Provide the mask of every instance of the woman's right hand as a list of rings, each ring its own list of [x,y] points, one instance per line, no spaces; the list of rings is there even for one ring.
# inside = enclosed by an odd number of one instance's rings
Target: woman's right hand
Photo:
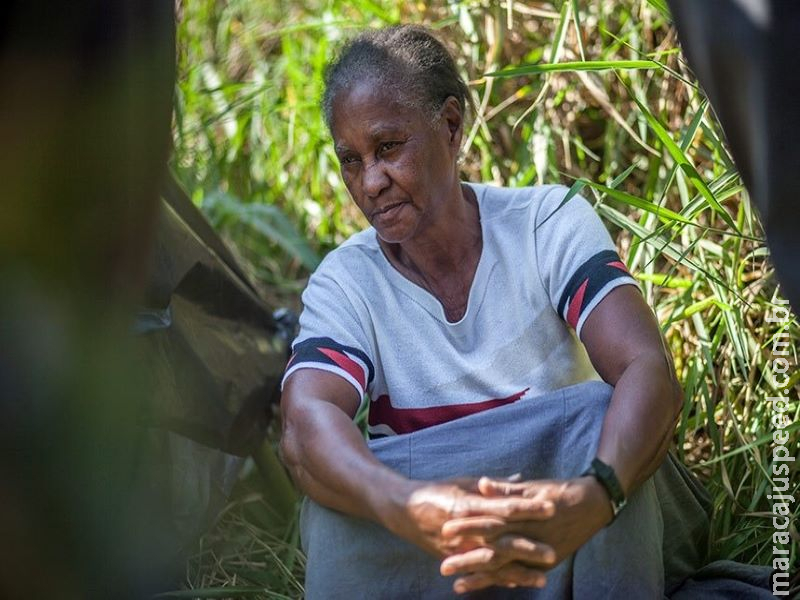
[[[487,541],[478,536],[466,536],[446,537],[442,535],[442,526],[449,520],[474,516],[495,516],[501,518],[524,515],[529,520],[547,520],[553,515],[555,506],[550,501],[519,496],[487,497],[481,494],[477,486],[477,479],[461,479],[452,481],[434,482],[409,481],[398,501],[384,520],[384,524],[395,534],[411,542],[439,558],[465,552],[485,545]]]

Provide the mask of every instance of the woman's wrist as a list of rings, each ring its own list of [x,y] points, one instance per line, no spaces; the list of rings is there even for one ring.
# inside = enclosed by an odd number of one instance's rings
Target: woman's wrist
[[[420,483],[408,479],[396,473],[392,473],[371,485],[371,491],[367,496],[370,509],[378,523],[396,535],[400,535],[407,527],[408,510],[407,509],[409,500],[414,491],[420,487]]]
[[[601,528],[613,522],[614,514],[611,499],[606,489],[592,476],[583,476],[577,479],[582,490],[583,498],[583,502],[587,503],[592,514],[597,515]]]

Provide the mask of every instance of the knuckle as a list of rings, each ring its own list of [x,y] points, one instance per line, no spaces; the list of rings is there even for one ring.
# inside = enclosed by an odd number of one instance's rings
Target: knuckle
[[[505,551],[520,551],[520,540],[522,539],[511,535],[505,535],[497,540],[497,546]]]
[[[477,558],[483,562],[487,563],[492,562],[497,556],[496,551],[490,548],[487,547],[476,550]]]
[[[446,510],[447,515],[451,518],[461,518],[465,517],[469,515],[471,511],[471,505],[469,501],[454,501]]]

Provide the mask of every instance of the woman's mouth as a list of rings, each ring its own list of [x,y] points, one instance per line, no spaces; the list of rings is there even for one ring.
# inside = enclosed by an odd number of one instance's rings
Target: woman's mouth
[[[376,210],[372,214],[372,219],[378,219],[383,220],[392,219],[407,202],[403,201],[390,204],[386,206]]]

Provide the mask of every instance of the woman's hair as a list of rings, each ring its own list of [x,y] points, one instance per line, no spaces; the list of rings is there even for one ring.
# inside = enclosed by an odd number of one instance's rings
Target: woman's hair
[[[351,89],[360,82],[368,81],[388,91],[402,103],[423,111],[433,120],[447,97],[454,95],[465,115],[467,105],[472,106],[472,100],[467,85],[458,72],[454,60],[442,44],[424,27],[413,25],[403,25],[366,31],[345,43],[338,55],[328,66],[325,73],[325,88],[322,100],[322,108],[327,126],[331,128],[333,105],[336,97],[341,90]]]

